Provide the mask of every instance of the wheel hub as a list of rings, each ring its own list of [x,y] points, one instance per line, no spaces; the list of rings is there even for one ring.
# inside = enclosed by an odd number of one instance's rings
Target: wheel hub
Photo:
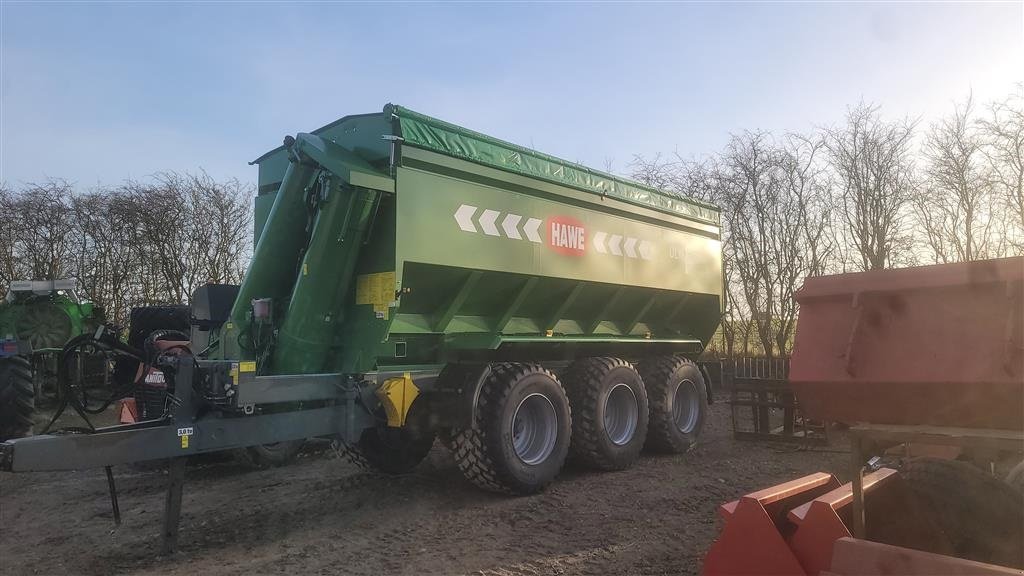
[[[679,431],[686,434],[691,433],[696,427],[700,412],[700,397],[697,391],[695,383],[689,380],[682,380],[676,387],[672,402],[672,416],[674,424]]]
[[[524,463],[528,465],[535,465],[543,462],[549,457],[555,447],[558,431],[556,411],[551,401],[541,393],[533,393],[524,398],[516,409],[512,422],[512,443],[516,456]]]
[[[624,383],[617,383],[611,389],[605,402],[604,413],[604,427],[609,439],[613,444],[621,446],[628,443],[634,436],[639,418],[639,409],[635,395],[630,387]]]

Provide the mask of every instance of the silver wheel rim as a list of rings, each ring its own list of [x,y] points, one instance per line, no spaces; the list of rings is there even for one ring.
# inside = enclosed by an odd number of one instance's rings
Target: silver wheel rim
[[[533,393],[524,398],[517,407],[512,420],[512,444],[517,457],[524,463],[528,465],[534,465],[542,462],[547,459],[554,449],[557,438],[557,418],[555,409],[552,403],[545,395],[538,393]]]
[[[676,427],[681,433],[688,434],[693,432],[696,427],[700,411],[700,399],[696,389],[696,385],[690,380],[683,380],[677,385],[672,402],[672,417]]]
[[[606,399],[604,409],[604,427],[610,441],[616,445],[625,445],[634,437],[638,421],[639,411],[635,395],[630,387],[624,383],[617,383],[611,389]]]

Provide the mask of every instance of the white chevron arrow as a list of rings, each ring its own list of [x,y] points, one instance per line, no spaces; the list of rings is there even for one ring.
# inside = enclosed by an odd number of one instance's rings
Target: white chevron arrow
[[[500,236],[500,233],[497,228],[496,224],[496,220],[500,213],[500,212],[494,210],[486,209],[479,218],[478,221],[484,233],[491,236]]]
[[[607,249],[605,243],[607,236],[608,235],[604,232],[599,231],[594,234],[593,243],[595,248],[598,253],[607,253]]]
[[[507,237],[509,238],[518,240],[522,238],[518,230],[518,224],[522,218],[521,216],[514,214],[508,214],[504,219],[502,223],[502,227]]]
[[[620,247],[623,237],[619,235],[612,235],[609,240],[609,247],[613,255],[622,256],[621,247]]]
[[[468,232],[476,233],[477,230],[472,221],[472,217],[478,208],[470,205],[463,204],[458,208],[454,214],[455,219],[462,230]]]
[[[539,233],[539,228],[543,222],[539,219],[531,218],[526,221],[523,227],[524,232],[528,240],[535,243],[540,243],[543,242]]]
[[[641,257],[645,260],[652,260],[653,258],[654,247],[652,243],[646,240],[640,242],[638,250]]]
[[[638,241],[636,238],[628,237],[625,242],[623,247],[626,256],[630,258],[637,258],[636,247]]]

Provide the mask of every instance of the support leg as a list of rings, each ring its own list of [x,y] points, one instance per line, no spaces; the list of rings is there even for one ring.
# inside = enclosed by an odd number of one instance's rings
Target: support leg
[[[116,526],[121,526],[121,518],[117,493],[111,466],[106,466],[105,468],[114,521]]]
[[[863,475],[864,463],[862,451],[862,443],[860,437],[855,434],[851,436],[851,450],[852,478],[851,478],[853,497],[853,536],[859,539],[865,539],[866,535],[865,528],[864,500],[863,495]]]
[[[176,551],[184,480],[186,457],[178,457],[169,461],[168,488],[165,501],[161,554],[170,554]]]

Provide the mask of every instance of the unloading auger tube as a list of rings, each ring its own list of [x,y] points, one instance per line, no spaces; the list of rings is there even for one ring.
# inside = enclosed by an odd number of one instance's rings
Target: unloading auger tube
[[[387,472],[405,472],[418,465],[440,436],[469,482],[486,489],[515,494],[536,493],[556,478],[569,454],[598,471],[632,466],[642,448],[678,453],[691,449],[698,440],[711,396],[708,374],[694,362],[718,326],[722,300],[721,238],[717,209],[492,138],[389,104],[382,113],[348,116],[310,133],[301,133],[260,157],[254,253],[241,287],[206,285],[193,295],[191,346],[159,353],[149,363],[169,395],[162,418],[72,434],[47,434],[0,444],[0,468],[15,471],[77,469],[167,459],[171,461],[164,531],[164,550],[174,549],[186,456],[319,437],[332,438],[352,461]]]

